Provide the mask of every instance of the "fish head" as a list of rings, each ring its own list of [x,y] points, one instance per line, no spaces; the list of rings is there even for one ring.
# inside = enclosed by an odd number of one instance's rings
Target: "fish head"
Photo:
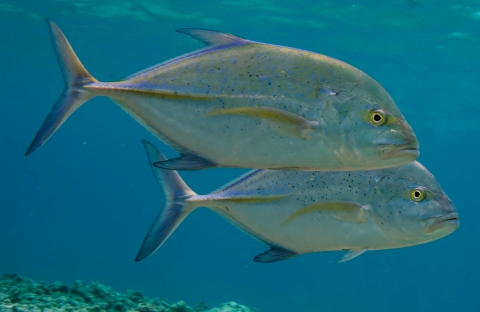
[[[409,246],[428,242],[441,238],[454,232],[459,226],[459,218],[455,206],[442,189],[432,174],[418,162],[414,162],[394,168],[378,170],[383,173],[377,177],[372,199],[372,210],[375,221],[389,239],[395,242],[400,246]]]
[[[387,168],[402,165],[414,161],[419,155],[419,143],[411,127],[407,122],[395,103],[384,89],[377,83],[373,81],[369,86],[361,85],[351,91],[337,92],[327,103],[331,111],[325,114],[324,124],[332,130],[326,129],[326,133],[331,132],[332,146],[338,160],[349,170],[361,170]]]

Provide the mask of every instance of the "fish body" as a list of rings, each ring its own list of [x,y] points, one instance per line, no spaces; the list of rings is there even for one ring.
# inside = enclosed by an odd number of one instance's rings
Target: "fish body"
[[[341,61],[319,54],[302,50],[250,41],[228,34],[196,29],[184,29],[178,30],[208,44],[206,48],[147,69],[122,81],[109,83],[99,82],[88,73],[75,55],[64,35],[56,25],[50,21],[49,25],[66,83],[66,89],[37,135],[27,153],[31,153],[44,143],[77,107],[95,96],[109,97],[155,135],[180,153],[179,158],[156,164],[161,168],[191,170],[212,167],[235,167],[335,171],[359,170],[392,167],[412,161],[418,157],[418,142],[411,128],[385,89],[367,74]]]
[[[375,170],[347,172],[331,172],[281,170],[254,170],[213,193],[206,195],[197,195],[185,185],[176,172],[152,167],[160,183],[171,186],[166,190],[167,203],[146,238],[137,260],[142,260],[156,250],[190,212],[202,206],[207,207],[218,213],[247,233],[270,246],[270,250],[253,259],[260,262],[273,262],[308,253],[326,251],[349,250],[349,254],[344,260],[357,256],[367,250],[400,248],[425,243],[438,239],[455,231],[459,224],[456,209],[431,173],[417,161],[399,167]],[[144,142],[151,164],[164,158],[151,144]],[[177,187],[172,187],[171,181],[179,181]]]

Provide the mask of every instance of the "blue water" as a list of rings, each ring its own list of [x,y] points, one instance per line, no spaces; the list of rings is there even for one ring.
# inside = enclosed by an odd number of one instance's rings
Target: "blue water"
[[[408,5],[406,0],[378,1],[264,1],[120,0],[116,1],[0,0],[0,273],[15,273],[38,280],[66,282],[98,280],[118,291],[137,289],[150,296],[186,301],[192,305],[202,301],[212,305],[231,300],[266,311],[479,311],[480,265],[478,192],[480,169],[480,1],[446,1],[420,0],[417,6]],[[183,27],[197,27],[230,32],[249,39],[315,51],[343,60],[370,74],[388,90],[417,134],[421,147],[420,161],[434,174],[459,211],[461,226],[455,233],[432,243],[401,249],[371,252],[344,264],[336,264],[343,254],[339,252],[311,254],[272,264],[256,264],[251,258],[267,249],[210,211],[198,210],[186,219],[159,251],[145,261],[133,262],[142,241],[162,202],[162,195],[150,171],[140,139],[149,139],[172,158],[174,151],[161,143],[112,102],[97,98],[80,108],[45,145],[28,158],[23,155],[61,91],[63,84],[45,22],[46,16],[56,22],[64,32],[87,69],[100,80],[115,80],[157,63],[201,47],[200,43],[173,30]],[[245,170],[214,169],[182,174],[188,184],[199,194],[207,194]]]

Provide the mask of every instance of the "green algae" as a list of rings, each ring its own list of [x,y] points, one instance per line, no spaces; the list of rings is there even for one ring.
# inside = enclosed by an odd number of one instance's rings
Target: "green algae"
[[[61,282],[49,283],[37,282],[12,274],[7,274],[0,278],[0,312],[74,312],[180,312],[255,312],[255,310],[233,302],[226,303],[209,310],[203,302],[192,308],[182,301],[172,304],[168,303],[164,300],[156,298],[147,298],[137,291],[129,291],[125,294],[118,293],[97,282],[85,283],[77,280],[70,288]]]

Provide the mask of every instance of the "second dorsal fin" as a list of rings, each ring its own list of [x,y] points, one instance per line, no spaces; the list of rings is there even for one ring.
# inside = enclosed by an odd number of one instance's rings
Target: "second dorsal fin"
[[[209,30],[190,28],[182,28],[175,31],[186,34],[208,46],[198,50],[169,60],[140,71],[125,78],[125,80],[132,79],[138,76],[140,76],[177,61],[219,49],[234,47],[252,42],[230,34]]]
[[[231,34],[214,31],[210,30],[190,28],[182,28],[175,31],[188,35],[197,40],[203,43],[208,46],[213,46],[226,45],[238,43],[238,44],[247,43],[248,41],[244,39]]]

